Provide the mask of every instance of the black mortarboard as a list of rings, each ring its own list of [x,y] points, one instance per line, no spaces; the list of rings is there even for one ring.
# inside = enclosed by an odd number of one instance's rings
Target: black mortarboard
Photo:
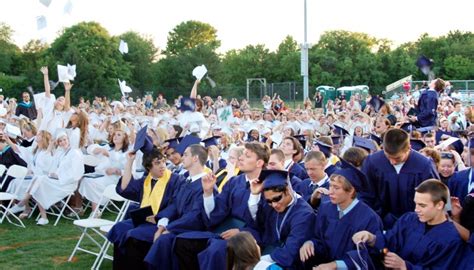
[[[341,139],[342,137],[338,135],[333,136],[335,135],[331,136],[331,137],[333,144],[333,145],[337,145],[341,143]]]
[[[332,151],[332,146],[324,143],[318,140],[316,140],[314,144],[314,145],[318,146],[319,150],[324,154],[326,158],[329,158],[331,155]]]
[[[195,103],[195,99],[187,97],[182,97],[180,101],[180,105],[178,109],[181,111],[194,111],[196,106]]]
[[[175,138],[166,140],[164,141],[168,143],[168,148],[171,148],[176,149],[176,148],[178,145],[180,141],[183,137],[177,137],[179,138]]]
[[[410,139],[410,144],[412,149],[416,151],[420,151],[422,149],[426,147],[426,145],[422,140],[414,139]]]
[[[198,144],[201,142],[200,138],[190,135],[186,135],[181,141],[176,148],[176,150],[179,154],[183,155],[187,147],[194,144]]]
[[[288,172],[284,170],[262,170],[260,174],[259,179],[261,181],[263,181],[263,189],[265,189],[279,186],[283,186],[288,185]]]
[[[377,96],[372,96],[369,102],[369,105],[373,108],[375,112],[379,112],[380,108],[385,104],[385,101]]]
[[[356,137],[353,138],[354,142],[354,146],[362,148],[366,150],[370,153],[373,151],[376,151],[377,149],[373,140],[361,137],[354,136]]]
[[[404,130],[410,134],[411,134],[412,131],[416,129],[414,125],[410,122],[406,122],[408,123],[403,123],[400,127],[400,129]]]
[[[221,137],[217,136],[213,136],[211,137],[210,137],[201,141],[201,142],[205,144],[204,145],[206,148],[213,145],[218,145],[218,139]]]
[[[364,190],[367,186],[367,179],[365,174],[355,167],[346,161],[341,158],[340,160],[341,162],[341,166],[334,171],[333,175],[340,175],[346,178],[346,180],[350,182],[357,192]]]
[[[133,151],[136,152],[140,149],[144,154],[148,153],[152,151],[154,145],[153,144],[152,138],[147,134],[147,126],[145,126],[137,133]]]
[[[299,141],[303,148],[304,150],[306,147],[306,143],[307,141],[305,135],[295,135],[293,137],[295,138]]]
[[[372,133],[370,135],[370,139],[376,142],[379,146],[381,145],[383,141],[382,138]]]
[[[348,135],[349,133],[346,129],[341,126],[340,126],[336,124],[334,124],[334,130],[333,130],[335,134],[343,136]]]
[[[430,59],[423,55],[421,55],[417,60],[416,62],[416,66],[421,70],[423,74],[428,75],[429,71],[430,72],[432,65],[433,67],[434,61],[431,59]]]

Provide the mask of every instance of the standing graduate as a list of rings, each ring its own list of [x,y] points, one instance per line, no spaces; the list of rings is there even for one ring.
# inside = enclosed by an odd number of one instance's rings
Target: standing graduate
[[[313,209],[298,195],[292,189],[289,185],[288,172],[284,171],[270,170],[266,170],[261,173],[258,181],[251,181],[251,195],[248,202],[249,208],[253,215],[256,215],[257,220],[260,230],[263,249],[261,260],[271,263],[275,263],[285,269],[291,269],[299,266],[299,256],[298,251],[304,241],[310,238],[314,227],[315,215]]]
[[[409,120],[417,126],[423,127],[436,126],[438,99],[439,94],[444,90],[445,86],[445,82],[439,78],[432,81],[430,85],[429,89],[423,91],[418,101],[418,105],[417,112],[416,116],[409,116]]]
[[[158,214],[157,230],[154,237],[154,242],[150,250],[145,258],[145,262],[149,264],[149,268],[154,269],[172,269],[177,267],[177,262],[173,252],[173,247],[176,236],[181,233],[191,231],[199,231],[204,229],[204,225],[200,215],[203,202],[203,193],[201,180],[207,173],[203,170],[208,156],[206,149],[202,146],[198,144],[190,144],[194,141],[198,142],[201,139],[189,135],[184,137],[181,143],[181,147],[177,147],[180,153],[183,147],[186,149],[183,154],[183,166],[189,173],[185,181],[176,191],[170,205]]]
[[[325,167],[327,163],[326,157],[324,156],[323,152],[314,150],[307,153],[304,160],[305,167],[308,174],[309,178],[304,180],[300,183],[294,186],[294,190],[302,196],[304,200],[308,202],[316,210],[319,206],[323,197],[324,196],[323,200],[327,201],[328,197],[323,194],[327,195],[329,187],[329,177],[325,171]]]
[[[140,209],[151,206],[153,215],[147,217],[146,221],[136,227],[130,218],[116,224],[112,228],[107,237],[114,245],[114,269],[147,269],[143,261],[153,241],[154,233],[157,231],[155,217],[159,212],[170,204],[172,196],[182,182],[182,177],[169,171],[165,166],[165,159],[162,153],[157,149],[153,147],[151,139],[146,133],[147,126],[138,132],[134,147],[134,151],[127,153],[127,160],[124,168],[124,172],[117,185],[116,190],[118,194],[130,200],[140,203]],[[141,179],[134,179],[132,175],[132,169],[137,150],[144,152],[142,163],[147,172]]]
[[[449,199],[449,192],[447,186],[437,179],[430,179],[417,186],[414,198],[415,205],[415,212],[409,212],[403,215],[395,224],[393,228],[384,234],[381,230],[375,234],[367,231],[363,231],[356,233],[353,237],[354,243],[365,242],[379,250],[388,249],[384,256],[383,262],[385,267],[393,269],[458,269],[463,249],[465,244],[461,238],[453,222],[447,219],[445,207]]]
[[[269,147],[263,143],[255,142],[249,142],[244,145],[245,149],[239,160],[239,167],[243,174],[233,177],[225,184],[221,193],[216,196],[213,195],[215,186],[216,178],[207,176],[202,179],[203,193],[203,207],[201,213],[204,223],[209,232],[192,232],[179,235],[176,241],[175,252],[178,258],[180,269],[224,269],[226,266],[226,250],[227,240],[241,231],[247,231],[253,234],[258,240],[259,234],[256,229],[255,221],[250,212],[247,204],[250,194],[250,181],[258,178],[262,170],[268,162],[270,154]]]
[[[327,269],[325,267],[332,269],[355,269],[356,267],[353,260],[358,261],[358,256],[354,254],[357,247],[352,241],[352,235],[357,232],[363,230],[369,231],[375,233],[382,231],[383,227],[380,217],[368,206],[364,202],[357,200],[357,191],[362,189],[368,184],[364,174],[346,161],[341,160],[341,167],[332,174],[330,178],[329,194],[330,202],[320,205],[314,229],[314,235],[312,239],[306,242],[300,249],[300,259],[305,265],[305,269],[310,269],[314,266],[320,266],[316,269]]]
[[[384,228],[387,229],[391,228],[397,219],[405,213],[411,211],[415,205],[413,201],[415,191],[413,189],[425,180],[439,177],[431,161],[427,158],[415,151],[410,149],[410,143],[409,134],[403,130],[399,129],[391,129],[384,135],[383,150],[377,152],[368,156],[363,164],[362,170],[368,178],[370,189],[361,194],[363,199],[380,215],[384,223]]]

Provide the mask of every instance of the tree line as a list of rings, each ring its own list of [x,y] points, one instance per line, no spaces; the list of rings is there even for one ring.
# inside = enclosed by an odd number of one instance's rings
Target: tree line
[[[52,80],[56,80],[56,64],[77,64],[77,76],[74,82],[73,99],[77,100],[79,96],[90,98],[97,96],[106,96],[111,99],[121,97],[117,79],[126,80],[133,90],[132,96],[141,96],[148,92],[161,93],[170,98],[189,93],[194,80],[191,73],[195,66],[205,64],[209,71],[208,75],[216,84],[205,78],[200,87],[202,92],[213,96],[220,95],[227,97],[245,97],[246,78],[266,78],[268,82],[301,81],[300,70],[300,47],[293,37],[287,36],[273,52],[263,44],[249,45],[241,49],[233,49],[223,53],[218,52],[221,43],[217,36],[217,29],[209,24],[197,21],[185,21],[173,28],[168,35],[166,48],[156,48],[150,36],[132,31],[116,36],[111,36],[106,29],[96,22],[83,22],[62,30],[58,37],[49,45],[32,39],[21,49],[11,40],[14,30],[5,23],[0,23],[0,85],[5,95],[19,97],[21,92],[31,85],[36,93],[43,90],[40,67],[48,64]],[[374,93],[380,93],[385,85],[412,74],[415,79],[422,80],[426,78],[415,66],[416,59],[421,55],[425,55],[435,61],[434,71],[437,76],[450,80],[474,79],[474,34],[470,32],[453,31],[436,38],[423,33],[416,41],[405,43],[395,47],[390,40],[376,38],[364,33],[337,30],[325,32],[309,51],[310,86],[329,85],[336,87],[350,85],[369,85]],[[117,48],[121,39],[128,43],[129,53],[122,55]]]

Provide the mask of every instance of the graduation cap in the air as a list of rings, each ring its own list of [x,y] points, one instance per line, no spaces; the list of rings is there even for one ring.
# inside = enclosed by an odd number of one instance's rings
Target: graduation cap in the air
[[[416,139],[410,139],[410,144],[412,149],[416,151],[420,151],[422,149],[426,147],[426,145],[422,140]]]
[[[293,137],[295,138],[299,141],[303,148],[304,150],[306,147],[306,143],[307,141],[305,135],[295,135]]]
[[[261,181],[263,181],[263,189],[266,189],[279,186],[283,186],[288,185],[288,179],[289,175],[287,171],[283,170],[262,170],[260,174],[259,179]]]
[[[120,40],[119,49],[120,53],[123,54],[127,54],[129,50],[127,42],[123,41],[125,40]]]
[[[215,145],[217,146],[218,144],[218,139],[221,137],[217,136],[213,136],[211,137],[210,137],[201,141],[204,145],[204,147],[208,148],[209,147]]]
[[[349,132],[344,128],[343,127],[336,124],[334,124],[334,130],[333,130],[335,134],[343,136],[348,135],[349,135]]]
[[[187,97],[182,97],[180,101],[180,105],[178,109],[181,111],[194,111],[196,106],[195,103],[195,99]]]
[[[383,142],[382,138],[375,134],[371,133],[369,136],[370,139],[374,141],[375,141],[376,144],[380,146],[382,143]]]
[[[372,96],[369,102],[369,105],[373,108],[375,112],[379,112],[380,108],[385,104],[385,101],[377,96]]]
[[[168,148],[176,149],[176,148],[178,145],[180,141],[183,137],[177,137],[179,138],[174,138],[166,140],[165,139],[165,143],[168,143]]]
[[[356,137],[353,138],[354,142],[353,146],[362,148],[366,150],[370,153],[373,151],[376,151],[377,149],[375,145],[373,140],[361,137],[354,136]]]
[[[147,130],[148,126],[147,125],[140,129],[137,134],[135,142],[133,152],[137,152],[139,149],[144,154],[146,154],[152,151],[154,146],[153,143],[152,138],[147,134]]]
[[[333,175],[335,174],[340,175],[346,178],[346,180],[350,182],[355,189],[356,191],[360,191],[364,190],[367,186],[367,179],[365,174],[355,167],[348,162],[344,160],[342,158],[340,159],[341,163],[340,167],[336,169]]]
[[[202,141],[198,137],[190,135],[186,135],[180,142],[178,145],[175,150],[180,154],[183,155],[187,147],[194,144],[198,144]]]
[[[431,59],[430,59],[423,55],[422,55],[417,59],[416,64],[416,66],[420,69],[423,74],[428,75],[431,70],[432,65],[433,67],[434,61]]]
[[[316,140],[314,144],[314,145],[318,146],[319,150],[324,154],[326,158],[329,158],[332,152],[332,146],[322,142],[318,140]]]

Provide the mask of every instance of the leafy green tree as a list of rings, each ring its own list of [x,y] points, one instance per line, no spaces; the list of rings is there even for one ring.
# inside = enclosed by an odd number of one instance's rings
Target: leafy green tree
[[[212,51],[220,47],[221,43],[217,38],[217,30],[209,24],[197,21],[190,20],[190,21],[183,22],[176,26],[173,30],[169,32],[165,54],[169,56],[173,55],[177,55],[185,51],[196,47],[200,45],[207,45]]]
[[[12,28],[8,25],[0,21],[0,73],[2,72],[7,74],[11,74],[18,75],[16,68],[15,70],[16,63],[20,56],[20,50],[12,41],[12,36],[14,32]]]
[[[444,66],[446,79],[455,79],[474,78],[474,62],[469,58],[460,55],[451,56],[447,57],[444,61]]]
[[[39,40],[30,40],[22,49],[22,53],[20,59],[19,68],[21,73],[25,77],[25,81],[36,89],[42,89],[44,88],[42,79],[42,75],[40,71],[41,66],[46,64],[45,52],[46,53],[48,46]]]

